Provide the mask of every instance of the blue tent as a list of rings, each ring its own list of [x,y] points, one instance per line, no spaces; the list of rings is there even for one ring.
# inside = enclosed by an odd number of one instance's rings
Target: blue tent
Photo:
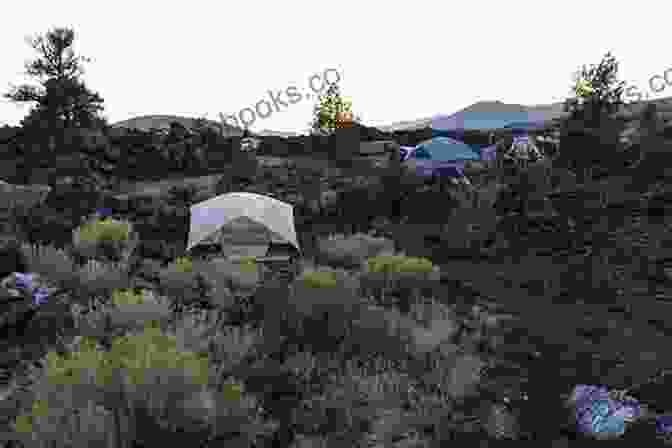
[[[538,112],[478,112],[462,111],[449,116],[437,116],[432,121],[431,127],[435,135],[446,136],[454,138],[458,138],[463,135],[465,131],[484,131],[502,129],[512,126],[528,126],[529,123],[542,123],[548,120],[543,114]]]
[[[435,170],[435,174],[442,177],[450,177],[457,178],[466,177],[463,172],[461,166],[452,165],[450,166],[439,167]]]
[[[469,131],[492,131],[506,129],[512,129],[517,134],[540,129],[553,120],[566,116],[566,112],[558,107],[529,107],[498,102],[479,102],[451,115],[438,115],[433,118],[431,124],[432,136],[442,136],[459,139],[463,139],[465,133]]]
[[[410,158],[430,160],[436,162],[445,162],[471,160],[480,160],[479,154],[473,150],[470,146],[456,139],[445,137],[437,137],[424,141],[417,145],[415,150],[410,154]]]
[[[544,121],[529,121],[527,122],[518,122],[510,123],[504,127],[510,129],[522,131],[529,131],[540,130],[544,128],[548,123]]]
[[[469,145],[454,139],[443,137],[437,137],[420,143],[413,149],[410,152],[404,163],[408,166],[412,166],[416,173],[423,176],[430,176],[434,175],[454,177],[464,177],[462,170],[466,161],[471,160],[480,160],[479,154],[472,149]]]

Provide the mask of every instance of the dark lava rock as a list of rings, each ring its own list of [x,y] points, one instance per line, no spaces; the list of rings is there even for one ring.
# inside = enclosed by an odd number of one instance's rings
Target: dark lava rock
[[[34,315],[35,311],[30,298],[9,288],[1,287],[0,290],[0,337],[5,337],[9,336],[13,333],[12,329],[24,326]],[[3,329],[6,334],[3,334]]]
[[[27,272],[28,270],[27,260],[22,251],[21,250],[21,243],[17,240],[13,238],[2,238],[0,241],[0,278],[3,278],[14,272]]]

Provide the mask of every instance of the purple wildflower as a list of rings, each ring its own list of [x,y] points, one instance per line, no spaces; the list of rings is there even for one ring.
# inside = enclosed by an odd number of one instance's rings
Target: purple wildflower
[[[112,214],[112,210],[109,208],[98,208],[95,213],[101,217],[107,217],[111,215]]]
[[[655,418],[656,428],[657,432],[668,435],[672,435],[672,414],[664,414],[658,416]]]
[[[33,301],[35,305],[41,305],[45,303],[48,299],[49,297],[49,291],[46,289],[42,287],[37,287],[33,292]]]
[[[569,402],[574,408],[574,415],[579,431],[600,438],[611,438],[621,436],[625,431],[628,424],[640,417],[641,409],[638,401],[631,398],[616,400],[611,397],[607,389],[595,386],[579,385],[575,387]]]

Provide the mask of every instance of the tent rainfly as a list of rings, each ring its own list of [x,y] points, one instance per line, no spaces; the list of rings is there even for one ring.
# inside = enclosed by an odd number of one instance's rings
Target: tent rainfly
[[[231,233],[230,244],[242,244],[236,240],[236,233],[240,234],[243,239],[250,236],[250,229],[255,225],[266,230],[266,246],[269,242],[280,241],[290,244],[300,251],[294,224],[293,206],[289,204],[267,196],[253,193],[236,192],[221,195],[193,205],[190,209],[191,217],[187,251],[198,245],[218,237],[223,238],[226,232]],[[248,223],[252,226],[244,224],[240,227],[239,223]]]

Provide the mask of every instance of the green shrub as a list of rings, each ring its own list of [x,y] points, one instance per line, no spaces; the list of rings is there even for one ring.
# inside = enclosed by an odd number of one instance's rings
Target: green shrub
[[[88,348],[95,347],[95,343],[83,338],[77,343],[83,350],[61,356],[52,351],[46,354],[46,367],[36,375],[32,390],[34,394],[27,410],[19,415],[11,424],[14,431],[13,437],[23,442],[24,446],[35,447],[51,444],[51,446],[93,446],[108,441],[111,428],[105,414],[96,406],[91,398],[91,389],[86,387],[93,380],[92,369],[100,360],[100,355]],[[79,410],[78,415],[72,411]],[[82,432],[81,428],[89,429]]]
[[[117,367],[122,367],[130,380],[131,384],[148,384],[151,378],[149,374],[152,368],[180,368],[191,371],[191,377],[200,384],[206,384],[207,378],[207,364],[205,360],[191,352],[181,352],[176,349],[176,342],[174,336],[163,334],[160,329],[148,324],[141,334],[124,336],[115,340],[110,351],[106,356],[110,359],[118,361],[107,365],[111,367],[113,363]],[[111,380],[111,371],[99,371],[101,383],[105,383]]]
[[[172,267],[181,272],[193,272],[193,263],[190,257],[179,257],[172,263]]]
[[[380,272],[385,273],[394,272],[396,267],[400,260],[404,256],[400,256],[383,256],[371,257],[367,259],[367,267],[370,272]]]
[[[147,292],[135,293],[128,288],[127,290],[115,290],[113,293],[112,302],[113,306],[108,309],[106,314],[110,327],[116,331],[120,330],[125,331],[135,329],[140,329],[146,324],[152,322],[167,323],[172,316],[172,311],[169,304],[164,300],[160,300],[154,297]]]
[[[112,302],[114,305],[121,306],[131,304],[140,304],[144,302],[143,295],[142,293],[136,293],[131,289],[118,289],[113,291],[112,298]]]
[[[116,261],[128,258],[138,242],[138,237],[132,232],[132,226],[130,222],[117,220],[109,218],[101,219],[96,218],[87,222],[73,230],[73,250],[76,255],[81,257],[97,259],[102,258]]]
[[[288,303],[283,305],[284,309],[278,309],[287,319],[287,325],[285,329],[285,335],[298,342],[309,345],[316,351],[325,352],[336,350],[339,343],[349,330],[349,324],[358,314],[360,309],[364,304],[362,299],[358,295],[359,285],[357,277],[351,275],[344,271],[321,268],[321,269],[305,271],[295,280],[288,296]],[[270,319],[277,319],[277,313],[268,315]]]
[[[382,255],[384,256],[371,257],[367,259],[366,268],[361,277],[362,293],[367,296],[371,294],[384,302],[388,293],[393,291],[402,292],[410,292],[417,296],[424,289],[431,289],[436,282],[438,270],[428,259],[419,257],[411,257],[400,255]],[[410,305],[404,300],[405,308]]]
[[[29,272],[36,273],[55,282],[60,286],[67,289],[73,289],[78,282],[77,268],[74,261],[65,250],[59,249],[51,245],[32,245],[25,243],[21,245],[21,251],[25,255]]]
[[[203,284],[203,278],[201,274],[193,270],[193,265],[185,262],[172,263],[168,266],[159,272],[159,283],[162,293],[174,299],[181,304],[187,304],[196,302],[202,299],[207,285]],[[188,270],[191,265],[192,271]]]
[[[419,257],[409,257],[401,255],[382,255],[384,256],[371,257],[367,259],[367,267],[369,273],[398,274],[402,274],[406,273],[413,274],[425,274],[433,272],[435,268],[431,261],[425,258]]]
[[[429,259],[417,257],[410,257],[399,255],[385,255],[381,256],[373,257],[367,259],[367,265],[370,272],[386,272],[390,273],[411,272],[423,272],[427,273],[432,271],[433,265]]]
[[[259,339],[261,334],[258,330],[245,328],[236,326],[218,325],[216,313],[208,313],[204,316],[190,315],[181,318],[170,332],[175,335],[180,350],[187,350],[207,356],[211,363],[213,374],[214,386],[219,387],[223,379],[222,372],[227,372],[255,350],[255,346]]]
[[[224,259],[214,259],[207,263],[198,266],[199,271],[202,271],[208,280],[217,284],[221,290],[231,288],[233,293],[248,293],[254,291],[258,286],[261,280],[261,276],[256,264],[248,262],[239,263]]]
[[[116,220],[109,218],[91,221],[80,226],[77,232],[80,239],[86,241],[121,241],[129,239],[130,235],[130,227],[129,223]]]
[[[341,235],[318,240],[318,248],[317,259],[323,264],[339,268],[359,268],[367,257],[374,256],[393,249],[392,243],[384,238],[374,238],[367,235],[357,234],[346,237]]]
[[[95,260],[90,260],[87,264],[76,270],[76,279],[77,283],[76,287],[73,291],[73,297],[83,305],[88,306],[91,300],[98,297],[110,297],[113,290],[128,288],[130,283],[128,271],[124,265],[113,263],[105,263]]]
[[[397,272],[404,273],[427,273],[432,272],[434,267],[432,263],[428,259],[424,258],[412,257],[405,257],[396,267]]]
[[[16,418],[15,422],[13,422],[12,427],[16,432],[30,434],[34,431],[34,427],[35,419],[41,417],[48,415],[48,409],[45,402],[41,400],[35,400],[30,413],[21,415]]]
[[[176,337],[164,333],[154,325],[146,325],[141,333],[121,337],[114,340],[109,351],[103,351],[91,338],[80,339],[72,352],[60,355],[52,351],[46,355],[46,367],[36,383],[32,408],[15,419],[13,427],[17,437],[31,446],[39,446],[48,441],[54,441],[56,446],[89,446],[90,436],[77,428],[79,423],[89,423],[81,416],[91,414],[80,410],[93,409],[95,405],[102,405],[116,415],[114,420],[106,418],[103,433],[116,434],[128,440],[146,440],[150,433],[156,437],[156,428],[146,424],[136,424],[134,414],[144,408],[159,427],[164,428],[166,437],[176,428],[191,428],[195,425],[207,424],[211,433],[231,432],[255,418],[256,402],[244,394],[243,385],[235,380],[226,381],[219,391],[203,390],[203,386],[210,384],[208,359],[194,352],[178,350]]]
[[[335,274],[331,271],[304,271],[298,279],[306,286],[312,288],[331,288],[336,287],[337,283]]]
[[[248,272],[255,272],[257,269],[256,257],[252,256],[243,256],[235,262],[240,266],[241,271]]]

